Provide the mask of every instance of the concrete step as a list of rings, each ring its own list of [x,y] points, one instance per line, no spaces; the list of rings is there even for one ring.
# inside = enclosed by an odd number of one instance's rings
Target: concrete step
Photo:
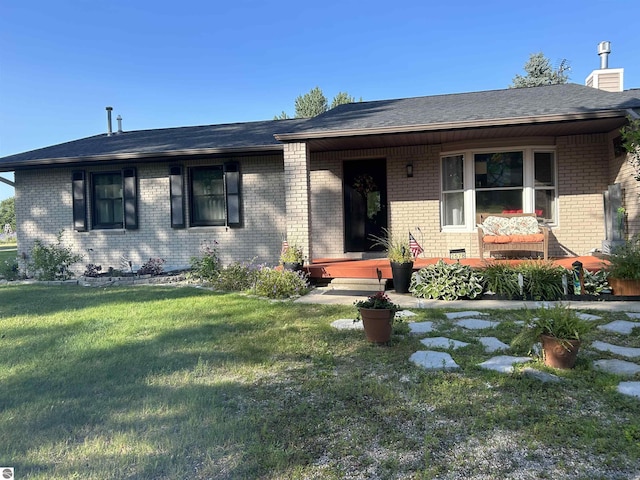
[[[367,291],[372,292],[385,291],[387,280],[383,278],[380,282],[376,279],[360,278],[333,278],[328,287],[335,290],[360,291]]]

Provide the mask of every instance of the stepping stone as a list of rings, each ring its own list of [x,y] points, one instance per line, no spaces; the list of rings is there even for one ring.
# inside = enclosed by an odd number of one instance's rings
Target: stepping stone
[[[640,319],[640,313],[636,313],[628,312],[626,314],[629,318]]]
[[[339,330],[362,330],[364,329],[363,325],[362,320],[355,321],[355,323],[353,319],[339,319],[331,323],[331,326]]]
[[[556,375],[550,373],[544,372],[534,369],[530,367],[523,368],[523,372],[527,377],[536,379],[544,383],[558,383],[562,382],[562,379]]]
[[[415,316],[417,315],[413,312],[408,310],[402,310],[397,312],[396,311],[395,317],[398,318],[406,318]]]
[[[502,373],[509,373],[513,372],[515,363],[524,363],[532,361],[532,358],[528,357],[500,356],[496,356],[482,363],[478,364],[478,366],[485,369],[492,370]]]
[[[475,311],[465,311],[461,312],[453,312],[445,313],[446,317],[451,320],[455,319],[486,315],[487,314],[481,312]]]
[[[499,322],[480,319],[472,318],[468,318],[470,319],[458,320],[457,325],[467,329],[478,330],[490,328],[493,328],[499,325]]]
[[[631,381],[627,382],[621,382],[618,386],[617,390],[621,393],[627,395],[634,396],[640,398],[640,382],[636,381]]]
[[[599,341],[595,341],[590,345],[595,349],[601,351],[606,351],[622,356],[630,358],[636,357],[640,357],[640,348],[626,347],[619,346]]]
[[[428,347],[435,348],[453,349],[457,349],[469,345],[469,343],[459,341],[451,339],[444,337],[433,337],[429,338],[421,339],[421,343]]]
[[[577,314],[579,318],[580,318],[586,321],[591,321],[600,320],[602,317],[595,315],[584,313],[582,313],[578,312]]]
[[[418,334],[429,333],[433,331],[433,322],[428,321],[426,322],[418,322],[408,323],[409,328],[411,333]]]
[[[621,375],[634,375],[640,371],[640,365],[635,364],[635,363],[622,360],[614,359],[604,359],[602,360],[598,360],[594,362],[594,367],[598,369],[602,370],[606,372]]]
[[[505,350],[509,348],[509,345],[505,344],[495,337],[480,337],[479,339],[480,343],[484,346],[485,351],[491,353],[501,350]]]
[[[452,370],[461,368],[453,359],[450,354],[444,352],[430,351],[418,351],[411,355],[409,360],[415,364],[428,370]]]
[[[596,327],[599,329],[627,335],[632,333],[633,328],[640,328],[640,323],[636,322],[629,321],[623,320],[617,320],[607,324]]]

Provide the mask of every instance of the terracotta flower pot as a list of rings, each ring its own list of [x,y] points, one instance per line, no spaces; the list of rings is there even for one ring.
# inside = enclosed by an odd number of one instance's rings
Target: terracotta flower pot
[[[391,337],[393,317],[393,311],[386,309],[377,309],[359,308],[360,314],[362,319],[367,340],[376,343],[385,343],[389,341]]]
[[[578,340],[559,340],[558,338],[545,335],[541,335],[540,338],[544,355],[544,361],[545,365],[555,368],[564,369],[570,369],[574,367],[576,362],[578,352],[581,342]]]

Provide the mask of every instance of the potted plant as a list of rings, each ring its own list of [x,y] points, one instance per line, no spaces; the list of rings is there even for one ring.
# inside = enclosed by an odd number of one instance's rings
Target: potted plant
[[[357,301],[353,304],[358,310],[356,321],[361,318],[362,320],[367,340],[376,343],[388,343],[391,337],[392,327],[395,317],[396,312],[400,311],[401,307],[393,302],[384,292],[380,291],[364,300]]]
[[[401,240],[392,236],[389,230],[383,229],[386,236],[380,237],[373,235],[371,237],[374,241],[374,245],[380,245],[385,249],[391,266],[394,289],[398,293],[408,293],[413,269],[413,259],[409,245],[408,238]]]
[[[302,247],[295,244],[292,244],[282,251],[280,258],[280,262],[285,270],[301,271],[303,266],[304,260],[303,251]]]
[[[545,365],[555,368],[569,369],[574,367],[579,349],[584,340],[584,336],[594,328],[591,323],[581,318],[576,311],[565,305],[559,303],[555,307],[537,309],[531,319],[527,321],[523,329],[512,341],[512,347],[528,347],[530,351],[536,342],[541,342],[544,361]]]
[[[608,273],[609,271],[608,281],[614,295],[620,295],[633,296],[640,295],[640,235],[636,235],[624,244],[614,249],[612,253],[608,258],[609,262]]]

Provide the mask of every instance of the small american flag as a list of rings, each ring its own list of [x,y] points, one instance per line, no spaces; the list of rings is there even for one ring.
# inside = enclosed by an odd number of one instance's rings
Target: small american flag
[[[281,255],[285,253],[288,249],[289,248],[289,244],[288,244],[287,240],[283,240],[282,242]]]
[[[424,251],[423,249],[410,232],[409,234],[409,247],[412,254],[414,258],[416,258]]]

